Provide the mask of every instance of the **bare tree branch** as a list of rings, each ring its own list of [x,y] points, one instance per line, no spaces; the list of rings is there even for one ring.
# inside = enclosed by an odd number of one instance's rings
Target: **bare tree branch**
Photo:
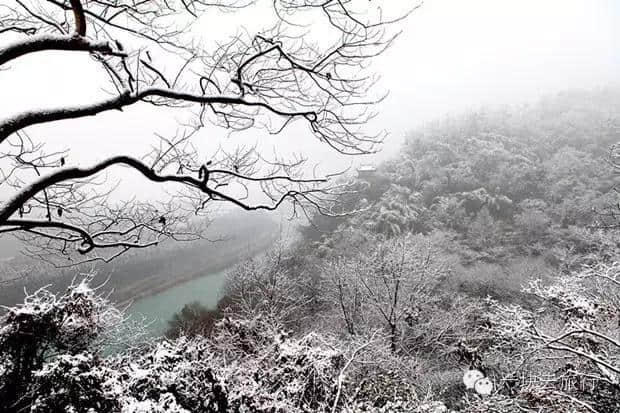
[[[70,0],[71,7],[73,11],[75,22],[75,31],[77,35],[82,37],[86,35],[86,20],[82,4],[80,0]]]
[[[371,92],[378,78],[369,71],[368,60],[384,52],[399,34],[388,29],[407,15],[402,6],[394,6],[396,17],[386,18],[385,7],[372,3],[331,0],[273,0],[261,10],[270,14],[261,29],[242,29],[216,40],[217,31],[206,33],[196,24],[206,13],[241,12],[260,3],[253,0],[154,0],[150,1],[106,0],[18,0],[0,9],[0,45],[0,66],[28,54],[49,50],[88,53],[107,77],[102,89],[111,95],[86,104],[42,109],[30,109],[0,121],[0,186],[10,198],[0,200],[0,233],[12,233],[28,242],[27,254],[63,266],[69,261],[110,260],[132,249],[153,245],[164,239],[189,240],[200,238],[201,218],[213,206],[224,203],[248,210],[274,210],[287,201],[294,215],[308,207],[327,215],[345,214],[338,197],[349,192],[346,182],[333,183],[333,173],[319,176],[306,165],[306,157],[259,154],[256,147],[221,148],[207,155],[198,149],[199,130],[208,123],[232,132],[258,128],[277,135],[298,120],[304,121],[311,136],[342,154],[366,154],[374,152],[385,134],[364,132],[364,125],[376,115],[371,108],[386,96]],[[66,166],[69,150],[46,152],[42,143],[25,132],[28,127],[57,121],[84,118],[142,103],[161,107],[189,109],[196,119],[183,126],[177,136],[155,135],[160,142],[146,149],[142,158],[120,151],[88,168]],[[112,195],[117,185],[106,178],[108,171],[119,165],[137,172],[146,180],[177,191],[168,200],[147,202],[135,199],[112,202]],[[105,256],[89,255],[98,248],[107,252]],[[84,256],[74,260],[74,252]]]
[[[85,51],[93,53],[100,53],[109,55],[124,56],[122,52],[113,48],[110,42],[106,41],[93,41],[83,37],[75,36],[38,35],[22,40],[14,42],[0,49],[0,67],[10,61],[30,53],[53,50],[68,51]]]
[[[316,114],[312,112],[288,112],[272,107],[265,103],[248,101],[241,98],[222,96],[203,96],[157,88],[150,88],[133,94],[128,91],[115,97],[89,105],[76,107],[26,112],[0,123],[0,144],[13,133],[29,126],[61,120],[72,119],[89,116],[93,116],[109,110],[121,110],[125,107],[146,99],[150,97],[159,97],[174,100],[205,104],[235,105],[264,108],[280,116],[295,117],[303,117],[312,122],[316,120]]]

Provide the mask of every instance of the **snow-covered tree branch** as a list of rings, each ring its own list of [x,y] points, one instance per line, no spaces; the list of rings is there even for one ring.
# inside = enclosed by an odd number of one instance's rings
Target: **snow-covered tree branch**
[[[253,128],[277,135],[297,121],[304,123],[307,133],[342,154],[366,154],[375,151],[383,134],[367,134],[362,127],[373,117],[372,106],[384,97],[372,90],[377,78],[368,69],[368,62],[388,48],[398,33],[391,28],[411,11],[411,7],[382,8],[366,2],[280,0],[269,3],[270,16],[260,28],[237,32],[233,37],[218,38],[218,30],[204,30],[204,21],[219,13],[240,13],[258,6],[259,1],[221,0],[213,2],[155,0],[150,2],[57,0],[21,0],[11,4],[0,3],[0,69],[9,70],[27,54],[35,58],[45,51],[88,53],[108,81],[103,85],[109,96],[86,103],[28,110],[0,118],[1,184],[11,197],[0,200],[0,231],[14,233],[29,240],[38,239],[35,255],[42,258],[45,248],[65,256],[58,260],[47,256],[55,265],[64,266],[95,259],[107,261],[133,248],[154,245],[164,238],[191,239],[201,237],[201,230],[180,225],[183,213],[203,213],[219,200],[248,210],[274,209],[287,201],[296,212],[311,208],[328,215],[343,211],[333,204],[345,188],[334,184],[328,174],[309,175],[306,159],[283,156],[268,160],[257,151],[241,149],[234,153],[205,153],[198,150],[203,128],[210,124],[234,132]],[[159,147],[141,159],[123,151],[87,167],[70,167],[69,152],[46,153],[42,140],[29,128],[72,119],[80,119],[145,104],[190,112],[192,120],[173,137],[162,137]],[[113,186],[101,176],[119,165],[138,171],[143,179],[177,188],[181,196],[174,196],[174,205],[150,209],[135,203],[121,207],[110,202]],[[114,209],[121,215],[104,217]],[[258,192],[265,201],[254,201]],[[82,258],[70,257],[76,250]],[[88,208],[97,211],[92,214],[83,212]]]

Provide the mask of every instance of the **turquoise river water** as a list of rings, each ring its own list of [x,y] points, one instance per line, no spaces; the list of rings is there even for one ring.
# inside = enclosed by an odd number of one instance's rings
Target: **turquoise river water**
[[[185,304],[196,301],[211,309],[216,307],[221,295],[225,282],[227,270],[205,275],[201,277],[178,284],[173,287],[158,293],[137,300],[132,303],[128,309],[128,314],[131,318],[138,319],[143,318],[147,323],[148,332],[152,335],[162,335],[166,330],[169,321],[175,313],[181,310]]]

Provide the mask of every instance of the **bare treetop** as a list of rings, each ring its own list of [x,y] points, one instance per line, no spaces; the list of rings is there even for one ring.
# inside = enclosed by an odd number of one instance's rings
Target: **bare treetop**
[[[223,150],[207,154],[196,149],[201,127],[212,125],[234,131],[256,128],[277,134],[296,121],[305,125],[309,134],[342,154],[366,154],[375,151],[383,135],[366,133],[362,128],[374,115],[372,108],[383,96],[371,91],[378,78],[369,69],[369,60],[386,50],[398,34],[392,27],[410,11],[391,2],[356,0],[217,0],[213,1],[183,0],[130,1],[126,0],[20,0],[0,4],[0,70],[10,70],[10,63],[28,54],[51,50],[88,53],[109,79],[102,86],[110,96],[81,105],[28,110],[0,121],[0,186],[13,193],[11,200],[0,199],[0,232],[13,232],[30,240],[30,253],[61,266],[92,260],[109,260],[133,248],[154,245],[166,238],[196,239],[204,222],[187,217],[205,212],[209,206],[224,201],[248,210],[273,210],[287,200],[296,212],[310,206],[324,214],[339,213],[337,198],[343,187],[328,183],[330,176],[307,176],[306,158],[265,157],[254,148],[241,148],[231,153]],[[141,103],[187,110],[193,115],[191,125],[180,125],[175,137],[158,136],[159,142],[139,158],[122,153],[87,167],[70,166],[65,152],[47,153],[42,142],[25,129],[33,125],[91,116]],[[134,201],[111,203],[109,195],[113,187],[102,180],[101,173],[115,167],[131,168],[149,181],[175,186],[174,196],[157,204]],[[265,22],[221,28],[217,24],[218,15],[250,12],[267,16]],[[257,190],[263,194],[264,202],[250,202]]]

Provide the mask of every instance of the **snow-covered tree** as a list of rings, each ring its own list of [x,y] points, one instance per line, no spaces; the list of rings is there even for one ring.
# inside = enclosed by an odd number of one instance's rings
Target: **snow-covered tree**
[[[26,297],[23,304],[7,309],[1,321],[0,334],[0,408],[4,411],[19,411],[35,399],[38,393],[47,388],[41,381],[44,376],[51,375],[58,379],[59,371],[65,370],[70,373],[72,364],[80,368],[99,354],[102,348],[98,344],[105,333],[122,320],[122,314],[108,303],[105,298],[87,285],[92,276],[87,276],[82,281],[72,284],[64,294],[56,294],[45,288],[40,289]],[[78,392],[67,397],[80,397]],[[91,356],[84,356],[83,352],[90,352]]]
[[[554,282],[546,284],[539,280],[533,282],[524,290],[538,301],[530,309],[519,305],[496,304],[490,316],[490,328],[496,338],[495,353],[517,398],[548,409],[558,409],[562,406],[573,406],[574,411],[614,411],[620,408],[620,298],[620,265],[616,263],[601,263],[567,275],[560,276]]]
[[[276,135],[295,123],[303,125],[308,135],[344,155],[373,153],[385,134],[364,132],[361,126],[373,117],[372,108],[383,95],[372,91],[377,80],[367,64],[390,46],[398,33],[392,29],[418,2],[381,3],[364,1],[252,0],[160,0],[146,1],[22,0],[0,2],[0,70],[18,70],[8,65],[65,62],[61,59],[27,60],[24,56],[41,56],[41,52],[54,51],[64,56],[88,55],[93,59],[69,67],[77,72],[68,88],[79,89],[80,74],[98,86],[96,94],[79,103],[58,99],[56,107],[28,108],[0,119],[0,188],[5,196],[0,205],[0,232],[14,233],[30,242],[29,254],[61,266],[96,260],[108,261],[132,249],[149,247],[167,239],[192,240],[203,235],[201,223],[189,219],[195,214],[206,214],[212,205],[229,204],[248,210],[272,210],[289,201],[296,212],[306,207],[324,214],[335,214],[341,186],[330,182],[330,174],[307,174],[306,158],[279,152],[271,156],[252,147],[205,149],[201,129],[211,127],[210,136],[217,127],[231,133],[253,129]],[[95,116],[109,116],[98,126],[105,128],[124,115],[123,109],[139,107],[180,122],[176,133],[153,131],[160,139],[145,143],[137,153],[129,148],[141,142],[124,143],[92,164],[79,166],[70,150],[53,150],[32,126]],[[120,168],[132,171],[145,180],[176,193],[157,202],[141,199],[117,202],[110,195],[114,185],[104,183],[103,173]],[[92,150],[106,152],[98,140],[91,140]],[[33,79],[24,78],[22,90],[32,86]],[[11,105],[10,96],[3,94],[3,108]],[[241,17],[232,20],[228,13],[237,13]],[[185,108],[183,116],[171,111]]]
[[[121,412],[125,413],[164,412],[186,413],[195,412],[243,412],[286,413],[351,411],[355,406],[371,408],[385,405],[391,411],[416,412],[435,412],[417,409],[421,403],[414,394],[399,391],[399,395],[385,399],[374,392],[384,377],[368,375],[367,366],[384,362],[387,358],[378,356],[392,353],[386,348],[382,354],[373,346],[376,336],[364,337],[345,343],[328,333],[311,333],[293,336],[271,318],[259,316],[249,319],[225,318],[216,324],[209,338],[200,335],[182,336],[173,340],[164,339],[143,348],[138,352],[121,352],[114,355],[102,355],[103,343],[107,333],[122,321],[122,314],[87,285],[88,279],[73,285],[62,295],[42,289],[27,297],[24,304],[7,310],[0,332],[0,352],[2,363],[0,370],[0,405],[3,412]],[[363,375],[366,383],[363,390],[356,384]]]
[[[329,297],[349,333],[371,329],[379,326],[384,328],[390,339],[392,350],[396,352],[401,341],[402,335],[409,324],[415,324],[415,314],[430,298],[433,291],[450,272],[447,263],[440,258],[438,249],[432,244],[432,237],[411,234],[372,244],[360,249],[359,253],[351,257],[337,258],[325,266],[323,273]]]

